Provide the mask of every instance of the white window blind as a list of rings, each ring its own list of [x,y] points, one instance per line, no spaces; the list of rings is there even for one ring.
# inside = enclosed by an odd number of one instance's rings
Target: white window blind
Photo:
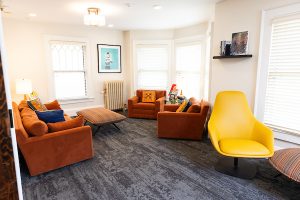
[[[169,60],[168,62],[169,54],[169,49],[168,45],[137,45],[136,49],[137,67],[137,85],[138,89],[166,89],[168,85],[169,75]]]
[[[52,63],[53,76],[54,84],[55,97],[58,99],[71,99],[82,98],[87,96],[86,82],[86,63],[85,59],[86,51],[86,47],[85,43],[75,42],[52,41],[50,44]]]
[[[273,21],[272,30],[270,52],[268,71],[266,95],[265,99],[264,122],[271,127],[280,131],[295,133],[300,135],[300,56],[300,17],[295,18],[284,19]]]
[[[202,87],[201,78],[201,57],[202,59],[201,50],[201,45],[199,44],[194,44],[196,45],[180,46],[176,47],[176,83],[178,88],[183,91],[183,95],[184,95],[189,98],[192,97],[199,99],[203,93],[203,90],[201,93],[201,85]]]

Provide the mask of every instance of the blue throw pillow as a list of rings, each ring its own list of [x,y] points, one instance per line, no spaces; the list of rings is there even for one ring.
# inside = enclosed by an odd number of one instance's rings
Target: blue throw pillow
[[[46,123],[52,123],[65,121],[64,115],[64,111],[62,110],[51,110],[47,111],[35,111],[39,119],[45,122]]]
[[[182,112],[186,112],[188,109],[192,104],[192,103],[193,102],[189,101],[186,106],[183,110]]]

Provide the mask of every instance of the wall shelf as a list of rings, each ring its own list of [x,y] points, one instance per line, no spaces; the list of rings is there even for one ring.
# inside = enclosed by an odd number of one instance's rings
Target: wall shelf
[[[245,55],[236,55],[222,56],[213,56],[213,59],[218,59],[233,58],[247,58],[252,57],[252,54],[249,54]]]

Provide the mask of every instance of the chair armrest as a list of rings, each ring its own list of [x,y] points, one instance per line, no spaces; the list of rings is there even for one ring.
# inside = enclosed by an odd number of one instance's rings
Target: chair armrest
[[[176,111],[180,106],[181,105],[175,104],[165,104],[164,107],[164,111],[176,112]]]
[[[160,112],[164,110],[165,97],[162,97],[158,99],[155,101],[155,110],[158,112]]]
[[[133,97],[128,99],[128,106],[130,106],[134,104],[138,103],[139,98],[136,96]]]
[[[208,129],[209,137],[211,141],[211,142],[216,150],[220,153],[224,155],[224,153],[220,150],[219,143],[219,134],[215,124],[213,121],[212,117],[208,123]]]
[[[252,139],[262,144],[267,147],[270,151],[272,155],[269,156],[272,156],[274,152],[274,136],[272,130],[268,127],[262,123],[255,119],[255,122],[253,130]]]

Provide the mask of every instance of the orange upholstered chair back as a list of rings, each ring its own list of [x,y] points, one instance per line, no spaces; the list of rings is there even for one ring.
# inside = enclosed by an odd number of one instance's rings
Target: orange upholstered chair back
[[[23,126],[22,121],[20,114],[20,112],[18,108],[18,105],[14,102],[12,103],[13,109],[14,125],[15,126],[16,138],[19,144],[21,144],[26,141],[29,137],[26,131]]]
[[[165,97],[166,95],[166,91],[164,90],[149,90],[151,91],[155,91],[156,95],[156,99],[158,99],[162,97]],[[141,102],[142,98],[143,91],[146,91],[144,90],[140,89],[136,91],[136,95],[139,99],[139,102]],[[147,91],[149,91],[148,89]]]

